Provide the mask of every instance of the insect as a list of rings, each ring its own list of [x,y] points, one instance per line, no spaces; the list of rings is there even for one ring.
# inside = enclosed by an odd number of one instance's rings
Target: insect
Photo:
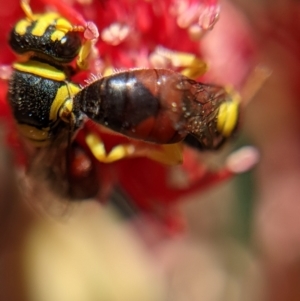
[[[76,174],[76,165],[78,170],[85,166],[84,175],[80,180],[87,183],[95,182],[95,169],[90,162],[86,164],[90,155],[83,156],[85,149],[76,144],[71,144],[71,139],[77,129],[82,125],[83,119],[82,113],[76,116],[72,109],[73,96],[80,91],[80,86],[71,81],[72,75],[86,68],[93,41],[84,39],[82,35],[86,29],[82,25],[74,26],[65,18],[54,12],[49,12],[42,14],[33,14],[28,2],[23,0],[21,6],[25,14],[25,18],[18,21],[13,28],[9,36],[9,45],[21,59],[12,65],[13,71],[9,80],[8,100],[14,116],[18,130],[28,144],[36,150],[32,162],[28,164],[33,166],[34,173],[38,173],[43,169],[46,178],[51,178],[53,182],[59,183],[64,186],[61,190],[75,198],[82,195],[78,188],[68,191],[77,185],[69,185],[65,182],[77,182],[80,177]],[[85,193],[84,197],[90,197],[89,193],[92,189],[81,188]]]
[[[33,14],[27,1],[23,0],[20,5],[27,16],[16,24],[10,34],[9,45],[23,59],[13,64],[13,72],[9,82],[8,99],[20,133],[28,142],[38,150],[49,154],[49,162],[39,162],[47,166],[56,182],[63,182],[64,178],[60,173],[65,174],[69,183],[64,190],[72,197],[85,197],[84,193],[73,193],[69,191],[74,178],[70,172],[72,163],[70,153],[76,154],[78,146],[72,144],[72,140],[87,118],[112,130],[132,138],[159,144],[172,144],[185,140],[189,143],[197,142],[197,147],[206,150],[218,149],[236,130],[239,118],[239,101],[222,87],[197,82],[171,70],[163,69],[135,69],[117,73],[102,78],[96,77],[83,88],[72,81],[73,74],[86,68],[92,45],[91,41],[82,39],[81,34],[86,29],[82,26],[75,26],[57,13]],[[95,178],[95,171],[91,168],[92,172],[86,172],[86,178]],[[64,152],[68,158],[66,167],[63,160]],[[35,162],[48,161],[43,157]],[[77,177],[76,184],[80,182]]]
[[[171,70],[163,69],[136,69],[130,71],[120,72],[107,77],[100,78],[89,84],[75,95],[73,105],[73,110],[78,115],[81,111],[94,121],[111,129],[133,138],[163,144],[176,143],[185,139],[197,140],[202,149],[212,150],[219,148],[234,132],[237,126],[239,118],[239,102],[222,87],[197,82]]]

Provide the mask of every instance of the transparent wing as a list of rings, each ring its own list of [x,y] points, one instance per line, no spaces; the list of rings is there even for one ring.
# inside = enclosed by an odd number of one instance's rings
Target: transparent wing
[[[72,140],[72,131],[70,131],[68,126],[62,126],[57,134],[50,142],[48,146],[34,149],[30,152],[29,157],[28,168],[25,175],[26,184],[29,195],[33,193],[36,201],[39,198],[35,196],[40,194],[43,203],[34,205],[43,207],[46,211],[54,213],[63,213],[69,205],[70,201],[79,200],[95,197],[99,189],[99,179],[97,165],[93,163],[91,155],[77,143]]]
[[[184,111],[183,115],[186,133],[188,133],[184,141],[191,146],[201,150],[216,150],[228,139],[218,127],[218,120],[220,107],[225,103],[231,103],[232,99],[231,95],[223,87],[214,85],[200,83],[189,79],[185,79],[181,88],[186,90],[184,100]],[[229,116],[230,112],[225,111],[225,115]],[[233,125],[236,129],[237,124]]]

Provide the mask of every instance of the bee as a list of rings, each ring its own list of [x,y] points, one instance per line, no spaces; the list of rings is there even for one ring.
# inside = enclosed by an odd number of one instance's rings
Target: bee
[[[9,43],[12,49],[22,58],[13,64],[13,70],[9,83],[8,100],[21,135],[36,149],[50,155],[35,161],[35,165],[47,166],[52,178],[57,182],[64,182],[65,173],[67,182],[64,191],[72,198],[83,198],[91,196],[85,188],[72,190],[72,183],[80,184],[80,176],[75,179],[71,164],[81,159],[84,150],[72,142],[72,140],[87,118],[101,125],[131,138],[142,140],[157,144],[173,144],[184,140],[193,144],[195,140],[201,150],[217,150],[236,130],[239,119],[239,101],[223,87],[197,82],[176,72],[165,69],[135,69],[117,73],[101,78],[96,77],[83,88],[72,81],[72,75],[86,67],[91,47],[90,41],[83,41],[81,33],[85,30],[83,26],[75,26],[57,13],[33,14],[27,1],[23,0],[20,4],[27,17],[17,22],[10,34]],[[86,172],[86,177],[95,183],[96,174],[90,163],[90,172]],[[76,59],[76,66],[71,65]],[[63,159],[65,152],[67,159]]]
[[[85,87],[74,96],[73,105],[73,111],[78,115],[80,111],[97,123],[129,137],[160,144],[173,144],[184,140],[193,143],[194,139],[202,150],[216,150],[236,131],[239,119],[239,99],[228,92],[223,87],[197,82],[178,73],[167,69],[135,69],[129,71],[121,72],[105,77],[96,80]]]
[[[82,121],[80,116],[75,116],[72,112],[72,98],[80,89],[79,85],[71,82],[71,75],[76,72],[70,64],[77,57],[76,68],[80,70],[86,66],[87,58],[92,45],[86,40],[84,44],[79,33],[84,31],[84,26],[74,26],[66,19],[54,12],[50,12],[42,14],[33,14],[27,1],[23,0],[20,4],[27,16],[16,23],[9,36],[9,44],[13,51],[21,57],[21,61],[13,64],[13,72],[9,82],[9,89],[8,98],[21,134],[38,146],[45,144],[60,131],[60,127],[67,123],[74,122],[73,127],[78,129]]]
[[[67,19],[55,12],[49,12],[42,14],[33,14],[27,0],[22,0],[21,5],[26,17],[18,21],[10,32],[9,39],[9,44],[13,51],[19,56],[19,60],[12,65],[12,73],[9,79],[8,101],[13,113],[18,131],[24,139],[29,148],[34,149],[33,159],[29,162],[35,175],[44,172],[45,178],[51,178],[52,182],[61,183],[62,191],[72,197],[82,197],[83,193],[77,188],[70,191],[75,185],[69,185],[65,182],[78,182],[79,177],[76,173],[76,165],[79,171],[84,166],[88,166],[83,173],[85,178],[82,182],[98,184],[95,179],[95,169],[91,164],[80,164],[79,162],[89,161],[90,154],[82,155],[86,152],[79,145],[71,144],[71,139],[74,134],[81,126],[83,122],[83,115],[80,111],[79,115],[72,111],[73,96],[81,90],[80,86],[72,82],[71,77],[78,72],[86,68],[89,54],[93,43],[89,40],[85,40],[82,36],[85,30],[83,25],[74,26]],[[84,198],[92,196],[88,192],[96,189],[86,189],[82,187],[85,192]],[[76,64],[72,63],[76,60]]]

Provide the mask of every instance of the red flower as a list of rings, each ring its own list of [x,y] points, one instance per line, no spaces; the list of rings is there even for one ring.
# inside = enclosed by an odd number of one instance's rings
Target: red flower
[[[85,25],[84,19],[90,20],[97,25],[100,35],[89,71],[95,73],[109,74],[115,69],[125,69],[137,67],[159,67],[170,68],[194,78],[198,78],[204,74],[207,68],[202,55],[202,45],[198,40],[206,33],[207,38],[204,49],[207,56],[212,53],[207,31],[211,30],[219,17],[220,9],[217,1],[172,1],[104,0],[100,1],[75,3],[71,6],[62,1],[52,0],[44,0],[45,7],[52,6],[73,22],[80,25]],[[181,145],[172,146],[156,145],[131,139],[111,132],[88,121],[75,139],[80,146],[95,157],[92,162],[98,162],[100,171],[99,182],[109,184],[118,183],[136,207],[143,211],[163,217],[168,216],[169,208],[180,198],[188,194],[205,189],[232,176],[235,172],[233,168],[227,166],[218,170],[211,170],[200,161],[196,151],[184,147],[183,156],[183,165],[175,167],[165,165],[177,163],[181,160]],[[0,52],[1,64],[11,64],[16,59],[7,45],[6,38],[11,26],[24,15],[16,0],[9,2],[6,15],[2,17],[0,35],[1,47]],[[251,40],[242,37],[243,51],[236,65],[230,64],[229,68],[234,68],[235,74],[227,84],[241,85],[250,69],[254,48]],[[0,90],[1,114],[10,129],[14,127],[5,98],[6,84],[1,83]],[[34,12],[46,9],[43,4],[32,1],[31,5]],[[172,185],[172,178],[181,173],[185,179]],[[228,34],[228,42],[232,36],[238,37],[240,33],[232,28]],[[213,69],[205,78],[212,78],[219,70]],[[89,74],[82,72],[76,79],[81,80]],[[223,46],[226,51],[227,41],[221,40],[225,43],[217,46]],[[229,48],[227,56],[236,49]],[[219,27],[219,34],[226,34]],[[6,73],[2,68],[2,78]],[[99,144],[103,148],[99,154]],[[238,20],[242,26],[244,20]],[[12,132],[11,137],[16,135]],[[86,35],[91,33],[86,31]]]

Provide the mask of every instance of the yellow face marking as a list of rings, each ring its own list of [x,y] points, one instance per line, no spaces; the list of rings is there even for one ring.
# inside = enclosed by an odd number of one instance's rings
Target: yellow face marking
[[[31,22],[25,19],[23,19],[21,20],[17,23],[15,27],[15,31],[20,35],[24,35],[26,33],[27,27],[31,25]]]
[[[29,125],[23,124],[17,124],[18,131],[19,131],[22,136],[34,142],[39,145],[47,143],[49,138],[49,132],[50,128],[46,128],[41,130]]]
[[[57,29],[65,32],[66,33],[70,31],[73,31],[73,25],[66,19],[61,17],[56,20],[56,27]]]
[[[76,85],[71,83],[68,83],[68,84],[61,86],[58,90],[55,97],[54,101],[53,101],[50,109],[49,120],[53,121],[55,122],[59,116],[60,112],[59,112],[65,105],[64,110],[64,112],[62,112],[62,114],[66,112],[68,112],[67,111],[71,113],[73,108],[73,103],[74,102],[70,101],[66,103],[66,100],[70,99],[71,101],[73,96],[79,92],[80,90],[79,86]]]
[[[72,31],[73,27],[70,22],[63,18],[58,18],[56,21],[56,29],[51,35],[51,39],[53,42],[58,40],[58,41],[62,39],[65,35],[67,32]]]
[[[229,137],[232,133],[237,125],[239,112],[239,102],[235,100],[229,102],[225,102],[220,106],[217,118],[217,128],[220,133],[225,137]]]
[[[51,35],[51,39],[53,42],[56,41],[60,41],[65,35],[65,33],[61,31],[57,30],[55,30]]]
[[[55,30],[51,35],[51,39],[53,42],[58,41],[60,41],[65,35],[65,33],[64,32],[59,30]]]
[[[32,14],[29,16],[28,17],[27,12],[25,12],[27,19],[23,19],[18,22],[15,26],[15,30],[18,34],[23,35],[25,34],[28,26],[32,25],[32,21],[33,22],[39,19],[42,15],[40,14]]]
[[[59,17],[58,13],[50,12],[39,16],[35,25],[32,31],[32,34],[36,36],[42,36],[44,35],[47,28],[51,25],[55,25],[57,17],[58,19]]]
[[[60,70],[59,70],[52,66],[48,64],[35,61],[26,61],[28,62],[21,63],[17,63],[13,64],[13,68],[19,71],[30,73],[35,75],[54,80],[58,81],[62,81],[66,80],[66,76],[64,72]]]
[[[33,21],[37,21],[34,27],[31,32],[32,35],[40,37],[44,35],[47,29],[51,25],[55,25],[56,30],[51,34],[51,39],[54,43],[54,41],[60,40],[64,37],[66,33],[73,30],[73,26],[69,21],[64,18],[60,17],[56,12],[50,12],[42,15],[40,14],[31,15],[30,18],[20,20],[16,25],[15,30],[18,34],[23,35],[26,33],[27,27],[31,25]]]

